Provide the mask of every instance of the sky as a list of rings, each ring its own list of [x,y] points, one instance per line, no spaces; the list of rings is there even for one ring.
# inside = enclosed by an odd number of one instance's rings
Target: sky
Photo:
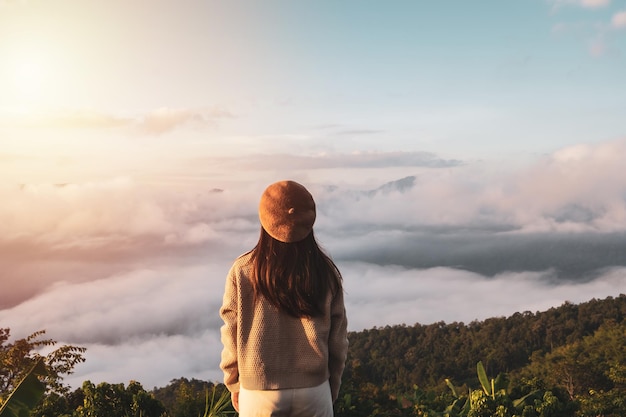
[[[220,381],[219,314],[226,275],[234,259],[254,246],[259,234],[258,201],[267,184],[284,179],[297,180],[309,189],[317,202],[316,238],[342,270],[350,331],[390,325],[481,320],[615,296],[626,292],[626,121],[626,0],[436,1],[198,1],[0,0],[0,327],[9,327],[15,339],[42,329],[55,341],[87,347],[86,360],[64,381],[76,388],[84,381],[125,383],[135,379],[151,390],[181,377]]]

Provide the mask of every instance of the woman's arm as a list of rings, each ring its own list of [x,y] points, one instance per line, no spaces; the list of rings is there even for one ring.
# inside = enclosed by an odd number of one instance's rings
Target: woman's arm
[[[236,281],[236,273],[234,265],[228,275],[226,282],[222,306],[220,310],[220,315],[224,323],[221,329],[221,339],[223,346],[220,367],[224,373],[224,383],[231,392],[234,393],[239,391],[239,377],[237,347],[237,328],[238,306],[238,293]]]

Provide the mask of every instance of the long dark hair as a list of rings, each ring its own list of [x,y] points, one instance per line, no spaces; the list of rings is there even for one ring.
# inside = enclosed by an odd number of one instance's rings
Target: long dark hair
[[[325,301],[329,291],[334,295],[338,291],[342,291],[342,277],[336,265],[317,244],[312,230],[304,240],[291,243],[284,243],[273,238],[262,228],[257,246],[251,252],[252,256],[253,274],[252,280],[256,298],[262,296],[274,306],[294,317],[311,317],[323,315]]]

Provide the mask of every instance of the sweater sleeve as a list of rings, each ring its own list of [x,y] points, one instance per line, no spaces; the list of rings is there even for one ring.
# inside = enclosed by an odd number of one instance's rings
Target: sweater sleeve
[[[332,301],[331,308],[331,325],[329,337],[329,360],[330,384],[333,403],[338,397],[341,381],[341,377],[344,371],[348,348],[347,329],[347,319],[344,302],[343,292],[341,289],[335,296]]]
[[[221,339],[223,347],[220,366],[224,374],[224,383],[231,392],[239,392],[239,378],[237,346],[237,331],[238,295],[235,266],[233,266],[230,271],[227,278],[220,315],[224,323],[221,328]]]

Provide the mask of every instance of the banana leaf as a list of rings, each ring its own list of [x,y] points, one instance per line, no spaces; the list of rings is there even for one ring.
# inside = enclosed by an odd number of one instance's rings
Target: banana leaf
[[[26,417],[30,416],[31,411],[39,402],[45,392],[45,386],[37,377],[37,375],[44,375],[47,371],[42,357],[37,362],[15,388],[11,393],[5,402],[0,405],[0,417]]]
[[[491,396],[493,395],[493,392],[491,384],[486,374],[485,369],[481,361],[480,360],[477,364],[477,372],[478,378],[486,395]]]

